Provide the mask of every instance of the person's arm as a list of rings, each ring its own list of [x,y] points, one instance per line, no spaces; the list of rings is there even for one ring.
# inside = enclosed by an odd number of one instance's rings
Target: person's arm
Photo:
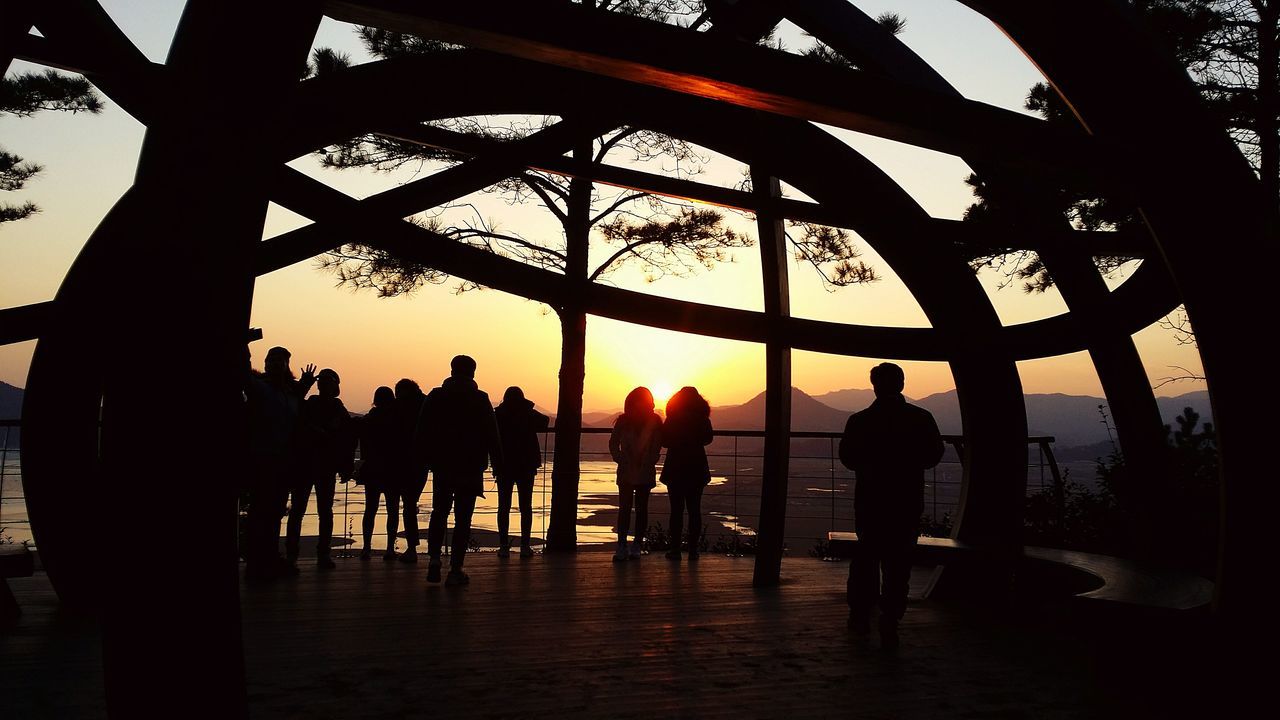
[[[714,438],[714,432],[709,417],[702,420],[700,431],[700,439],[701,445],[705,446],[710,444]]]
[[[299,400],[304,400],[316,381],[316,366],[313,364],[309,364],[304,367],[301,378],[296,382],[295,387]]]
[[[609,451],[614,462],[620,465],[624,462],[624,458],[621,437],[620,427],[622,424],[621,419],[613,425],[609,440]]]
[[[550,418],[547,416],[535,410],[531,410],[534,417],[533,422],[533,426],[536,433],[542,433],[547,432],[550,422]]]
[[[664,425],[661,418],[655,416],[653,422],[655,426],[652,429],[648,444],[645,450],[645,455],[644,459],[646,467],[651,467],[657,464],[662,448],[661,438]]]
[[[846,468],[857,471],[856,465],[860,451],[858,440],[856,436],[857,429],[855,419],[856,415],[851,415],[848,419],[840,440],[838,450],[840,461]]]
[[[354,471],[354,456],[358,440],[358,433],[356,423],[340,400],[336,400],[337,411],[341,413],[341,419],[338,432],[338,437],[334,439],[337,444],[340,453],[339,462],[339,472],[344,483],[352,478]]]
[[[497,424],[496,415],[487,395],[483,395],[484,433],[485,431],[490,464],[496,472],[503,463],[503,452],[500,432]]]
[[[411,435],[411,452],[414,463],[422,469],[424,475],[429,468],[433,458],[430,457],[431,438],[434,430],[433,424],[433,401],[430,393],[422,402],[417,422]]]
[[[923,470],[935,467],[940,461],[945,451],[945,446],[933,415],[925,411],[921,421],[922,435],[921,456]]]

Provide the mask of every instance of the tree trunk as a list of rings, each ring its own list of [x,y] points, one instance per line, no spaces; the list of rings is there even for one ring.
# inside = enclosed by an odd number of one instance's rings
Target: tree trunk
[[[572,552],[576,550],[577,498],[579,483],[582,416],[582,400],[585,382],[586,316],[580,305],[580,292],[572,292],[564,307],[557,308],[561,325],[562,347],[552,475],[552,503],[546,546],[547,551]],[[592,186],[590,181],[576,178],[571,181],[565,223],[568,283],[584,287],[588,281],[588,247],[591,225],[590,217]],[[588,139],[574,146],[575,159],[585,163],[592,161],[593,143]]]
[[[585,344],[586,316],[584,312],[565,309],[559,312],[562,344],[552,477],[552,504],[546,546],[547,551],[573,552],[576,548],[577,497],[579,482],[579,458],[581,442],[582,404],[585,376]]]

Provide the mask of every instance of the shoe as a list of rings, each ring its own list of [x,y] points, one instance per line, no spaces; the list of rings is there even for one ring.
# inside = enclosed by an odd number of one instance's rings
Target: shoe
[[[469,576],[460,569],[451,569],[446,578],[445,585],[449,587],[454,586],[467,585],[469,582]]]
[[[700,553],[698,550],[689,550],[687,556],[689,561],[695,561],[699,559]]]
[[[678,550],[670,550],[663,555],[668,559],[673,560],[679,561],[681,558],[681,552]]]
[[[333,560],[328,556],[317,556],[317,568],[322,569],[331,570],[337,567]]]
[[[848,619],[848,628],[855,634],[861,636],[866,636],[870,634],[870,621],[869,614],[865,612],[859,612],[851,610]]]
[[[295,563],[291,560],[283,559],[279,559],[277,567],[277,575],[282,576],[295,576],[299,574],[299,570]]]
[[[641,542],[637,540],[632,542],[628,553],[630,559],[640,559],[642,555],[642,546]]]
[[[371,549],[366,547],[367,548],[362,549],[359,555],[359,559],[362,561],[366,561],[370,560],[371,556]]]
[[[900,642],[898,634],[898,621],[882,616],[878,624],[881,643],[881,648],[885,650],[894,650],[899,646]]]
[[[432,558],[429,563],[427,577],[427,581],[433,583],[438,583],[441,579],[441,561],[437,558]]]
[[[613,562],[623,562],[627,560],[629,556],[628,555],[627,545],[625,541],[621,541],[617,543],[617,548],[613,556]]]
[[[382,559],[387,562],[396,560],[398,556],[394,549],[387,549],[383,554]]]
[[[499,547],[497,554],[499,558],[508,558],[510,555],[510,545],[503,545]]]
[[[418,560],[417,555],[416,548],[411,548],[402,554],[398,558],[400,562],[408,564],[416,564]]]
[[[525,558],[532,557],[534,553],[533,549],[527,544],[523,544],[520,548],[520,557]]]

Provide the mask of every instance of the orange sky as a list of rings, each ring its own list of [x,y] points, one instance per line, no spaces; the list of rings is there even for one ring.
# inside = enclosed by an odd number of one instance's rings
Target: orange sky
[[[343,377],[343,397],[351,410],[366,410],[375,387],[408,376],[429,388],[446,376],[451,355],[467,352],[479,361],[478,382],[496,399],[508,385],[519,385],[543,408],[554,409],[559,352],[557,319],[544,306],[490,290],[454,295],[454,283],[427,288],[412,297],[386,300],[333,287],[333,278],[305,263],[259,278],[252,320],[267,336],[252,348],[258,364],[268,347],[279,344],[292,349],[296,368],[308,362],[337,369]],[[22,193],[5,193],[4,202],[37,201],[43,208],[41,215],[0,228],[0,307],[49,300],[85,238],[130,182],[144,128],[114,106],[98,117],[43,114],[32,119],[0,118],[4,148],[46,165],[46,171]],[[764,388],[762,346],[692,337],[592,317],[589,321],[585,409],[617,409],[628,389],[644,383],[661,396],[685,384],[697,385],[714,405],[743,402]],[[903,39],[929,58],[968,96],[1014,109],[1038,74],[995,30],[948,4],[915,0],[902,4],[911,20]],[[808,267],[792,267],[792,314],[831,321],[914,326],[927,325],[918,306],[886,265],[869,250],[864,257],[885,279],[873,285],[827,292]],[[958,218],[972,198],[962,179],[970,171],[958,158],[842,131],[836,133],[879,164],[934,217]],[[629,268],[610,279],[620,286],[680,298],[753,309],[762,308],[757,249],[736,250],[736,261],[688,278],[669,278],[647,285],[641,270]],[[877,361],[797,352],[793,360],[794,385],[814,394],[850,387],[867,387],[867,369]],[[1088,357],[1077,355],[1020,363],[1026,392],[1101,393]],[[106,8],[153,59],[161,62],[176,15],[170,2],[107,3]],[[1004,323],[1057,315],[1064,307],[1056,292],[1028,297],[1015,288],[996,292],[994,274],[981,276]],[[415,178],[416,167],[392,174],[321,171],[309,157],[291,165],[359,198]],[[1168,366],[1200,367],[1194,349],[1178,346],[1165,331],[1155,327],[1137,335],[1153,383],[1173,372]],[[536,206],[510,208],[491,196],[470,197],[485,214],[526,235],[552,237],[559,230]],[[919,397],[953,387],[946,364],[906,362],[908,395]],[[0,347],[0,380],[23,386],[33,342]],[[741,163],[713,160],[701,181],[730,185],[741,179]],[[263,235],[268,237],[298,226],[303,220],[274,208]],[[317,45],[351,43],[350,29],[327,21]],[[1203,387],[1183,382],[1160,389],[1160,394],[1178,394]],[[967,22],[966,47],[953,49],[954,28]],[[157,327],[154,336],[140,339],[140,357],[164,335]],[[737,228],[754,235],[750,221],[734,218]],[[874,15],[885,3],[857,3]],[[963,13],[952,17],[917,6]],[[33,68],[16,62],[14,71]]]

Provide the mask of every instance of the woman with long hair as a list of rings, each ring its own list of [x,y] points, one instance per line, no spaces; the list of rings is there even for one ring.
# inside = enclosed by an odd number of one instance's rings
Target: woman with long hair
[[[637,559],[641,556],[644,535],[648,522],[647,514],[649,494],[655,486],[655,468],[661,449],[663,422],[654,409],[655,405],[652,394],[646,387],[637,387],[626,396],[624,411],[616,420],[609,441],[610,452],[617,465],[617,484],[619,492],[619,508],[617,526],[618,538],[614,561]],[[628,551],[627,539],[633,505],[635,509],[634,541]]]
[[[538,435],[547,431],[550,418],[536,410],[532,401],[526,399],[520,387],[512,386],[506,390],[502,403],[494,409],[502,450],[501,462],[495,463],[493,472],[498,488],[498,528],[500,540],[499,557],[508,557],[510,553],[509,518],[512,502],[513,486],[518,492],[520,519],[520,557],[531,557],[533,553],[530,543],[532,523],[532,502],[534,482],[538,469],[542,464],[542,450]]]
[[[396,481],[402,473],[397,466],[398,458],[396,418],[393,413],[395,398],[392,388],[383,386],[376,389],[373,399],[373,406],[361,421],[360,436],[361,464],[358,477],[365,490],[365,508],[363,518],[363,535],[364,545],[360,555],[360,560],[368,560],[372,554],[371,541],[381,500],[385,499],[387,516],[386,525],[387,547],[383,554],[384,560],[394,560],[399,517],[399,488]]]
[[[679,560],[683,515],[688,510],[688,552],[690,561],[698,558],[702,526],[700,505],[703,490],[710,481],[709,465],[704,447],[713,439],[709,405],[694,387],[686,386],[674,394],[666,406],[667,418],[662,427],[662,446],[669,448],[661,475],[662,482],[667,486],[671,509],[670,524],[671,549],[666,554],[667,558]]]

